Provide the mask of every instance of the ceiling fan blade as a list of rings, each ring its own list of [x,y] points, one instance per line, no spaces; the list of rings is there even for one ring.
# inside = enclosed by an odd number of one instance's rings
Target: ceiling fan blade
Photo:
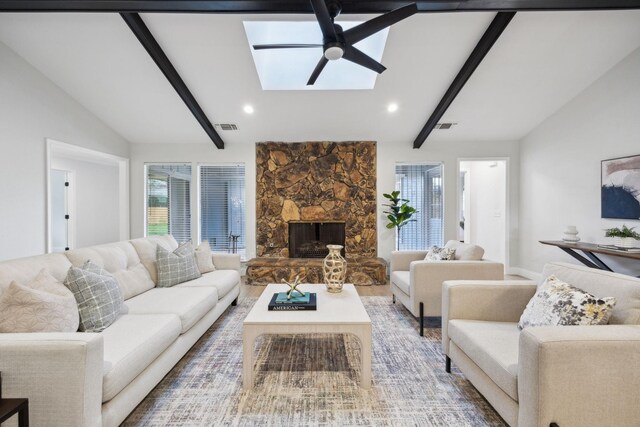
[[[324,0],[311,0],[311,4],[315,14],[324,38],[333,41],[337,41],[337,36],[335,30],[334,25]]]
[[[328,62],[328,59],[325,57],[323,55],[313,71],[307,83],[307,85],[313,85]]]
[[[352,46],[347,46],[344,53],[343,58],[350,61],[376,72],[379,74],[386,70],[386,67],[356,48]]]
[[[275,49],[300,48],[314,48],[323,47],[323,44],[263,44],[261,45],[254,45],[252,46],[254,50]]]
[[[416,13],[418,9],[416,4],[413,3],[408,5],[404,6],[365,22],[344,32],[345,41],[349,44],[354,44],[376,33],[381,30],[394,24]]]

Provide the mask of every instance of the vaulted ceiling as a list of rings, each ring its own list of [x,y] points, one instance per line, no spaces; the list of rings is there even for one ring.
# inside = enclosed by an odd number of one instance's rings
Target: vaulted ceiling
[[[226,144],[249,144],[260,141],[343,140],[371,140],[410,146],[493,18],[496,12],[459,12],[415,15],[390,28],[381,62],[388,68],[377,79],[374,90],[334,91],[262,91],[243,27],[243,21],[314,20],[311,14],[164,14],[144,13],[140,15],[210,120],[215,123],[234,123],[238,131],[218,131]],[[458,124],[448,130],[435,130],[427,140],[465,141],[519,140],[640,45],[640,10],[622,11],[518,12],[441,120]],[[212,143],[120,16],[113,13],[0,13],[0,40],[121,135],[133,143]],[[351,14],[336,19],[367,20],[375,16]],[[386,106],[393,101],[398,104],[398,111],[389,114]],[[251,116],[242,111],[247,103],[256,110]]]

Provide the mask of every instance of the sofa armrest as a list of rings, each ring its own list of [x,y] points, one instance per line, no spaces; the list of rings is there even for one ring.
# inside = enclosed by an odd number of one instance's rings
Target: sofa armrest
[[[0,335],[0,371],[2,372],[3,398],[29,398],[29,417],[33,426],[101,426],[102,385],[103,373],[103,339],[100,334],[86,333],[8,333]]]
[[[212,253],[212,258],[214,265],[217,269],[222,269],[241,270],[241,259],[239,254],[221,253]]]
[[[442,316],[442,285],[444,281],[451,280],[502,280],[504,276],[504,264],[487,261],[458,261],[454,260],[444,261],[425,261],[414,261],[410,263],[410,288],[413,305],[412,312],[417,313],[419,302],[424,303],[425,316]]]
[[[552,421],[561,426],[637,426],[640,419],[640,406],[637,401],[640,388],[640,325],[606,325],[602,326],[580,326],[527,328],[521,333],[519,343],[518,388],[519,404],[519,427],[548,426]]]
[[[526,305],[536,292],[537,286],[535,282],[527,280],[487,281],[468,280],[466,281],[445,281],[442,285],[442,346],[444,353],[448,354],[449,347],[448,328],[448,321],[454,319],[481,320],[489,321],[518,322]]]
[[[424,260],[425,256],[426,256],[428,251],[394,251],[391,253],[390,268],[390,272],[397,271],[409,271],[410,265],[412,261]]]

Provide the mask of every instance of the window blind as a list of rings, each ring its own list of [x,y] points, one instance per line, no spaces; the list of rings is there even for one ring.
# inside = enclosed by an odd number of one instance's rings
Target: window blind
[[[208,241],[212,251],[225,252],[237,251],[244,260],[246,256],[245,209],[245,167],[243,163],[233,165],[200,165],[200,193],[201,215],[200,223],[201,239]],[[234,249],[234,239],[236,244]]]
[[[442,164],[396,164],[396,190],[400,190],[400,197],[409,200],[409,205],[420,211],[411,218],[417,220],[402,227],[398,235],[399,242],[398,246],[400,250],[424,250],[434,245],[443,246],[443,227]]]
[[[191,166],[182,164],[146,164],[147,216],[146,235],[156,235],[171,234],[179,242],[191,241],[191,213],[190,209],[191,171]]]

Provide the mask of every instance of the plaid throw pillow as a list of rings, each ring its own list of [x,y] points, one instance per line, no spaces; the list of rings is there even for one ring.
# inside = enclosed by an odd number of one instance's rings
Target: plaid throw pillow
[[[123,304],[123,297],[122,292],[115,278],[99,266],[87,259],[82,268],[70,267],[64,282],[65,286],[73,293],[77,303],[80,320],[79,325],[79,331],[86,332],[100,332],[113,323],[120,314]]]
[[[190,242],[182,243],[173,253],[165,249],[159,245],[157,247],[157,266],[158,278],[157,287],[170,287],[180,283],[199,278],[201,274],[196,263],[195,252]]]

